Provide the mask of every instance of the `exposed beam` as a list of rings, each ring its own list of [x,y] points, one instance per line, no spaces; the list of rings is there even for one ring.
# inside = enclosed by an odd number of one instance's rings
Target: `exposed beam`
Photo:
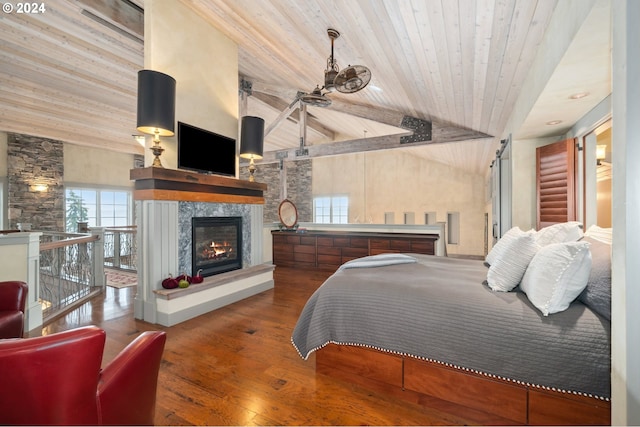
[[[381,123],[397,127],[401,127],[405,114],[394,110],[360,104],[355,103],[334,97],[327,95],[333,101],[329,109],[350,115],[375,121]],[[277,87],[258,82],[253,82],[253,96],[264,96],[278,99],[295,99],[297,92],[287,89]],[[281,111],[284,107],[279,108],[273,107]]]
[[[407,147],[478,139],[493,138],[492,136],[483,133],[448,125],[441,125],[434,122],[432,130],[432,135],[431,140],[426,140],[407,143],[402,142],[403,138],[412,134],[409,132],[403,134],[389,135],[377,137],[363,138],[352,140],[306,146],[309,155],[300,158],[296,154],[299,148],[294,148],[269,152],[264,153],[263,158],[256,163],[278,163],[281,159],[292,160],[329,156],[361,152],[383,150]]]
[[[365,138],[306,146],[309,155],[299,156],[299,148],[294,148],[264,153],[263,158],[258,163],[274,163],[286,158],[290,160],[389,149],[430,144],[436,144],[468,140],[493,138],[493,136],[472,130],[438,122],[431,122],[423,118],[414,117],[394,110],[355,103],[338,98],[334,98],[329,109],[353,116],[371,120],[407,130],[406,133],[376,137]],[[270,99],[295,98],[295,94],[290,90],[253,82],[253,95]]]
[[[292,103],[283,110],[280,113],[264,130],[264,136],[265,138],[273,131],[297,109],[298,107],[297,103]]]
[[[293,98],[288,102],[287,102],[275,96],[260,92],[254,90],[252,96],[256,99],[273,108],[278,111],[285,111],[291,108],[291,112],[284,117],[279,117],[273,122],[275,123],[279,120],[283,120],[290,116],[298,106],[298,102],[291,104],[289,103],[295,99]],[[335,132],[329,128],[325,126],[319,121],[311,115],[309,114],[307,118],[307,124],[311,129],[330,139],[335,139]],[[298,119],[294,116],[291,116],[291,120],[297,123]],[[274,130],[280,123],[277,123],[270,131]],[[265,129],[265,138],[267,135],[267,129]],[[271,124],[267,127],[270,128]]]
[[[123,31],[135,36],[140,39],[144,38],[144,11],[136,5],[128,1],[118,0],[77,0],[83,7],[92,14],[107,21],[107,22]]]

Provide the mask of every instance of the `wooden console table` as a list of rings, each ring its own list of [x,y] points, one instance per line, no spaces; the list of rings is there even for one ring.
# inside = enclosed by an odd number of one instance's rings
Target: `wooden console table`
[[[438,239],[438,235],[431,234],[356,232],[314,231],[298,232],[273,230],[272,234],[273,248],[273,263],[277,266],[331,269],[334,270],[345,262],[356,258],[383,253],[406,253],[435,254],[435,243]]]

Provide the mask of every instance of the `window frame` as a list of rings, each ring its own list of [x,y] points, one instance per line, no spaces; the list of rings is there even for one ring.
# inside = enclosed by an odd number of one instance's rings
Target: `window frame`
[[[319,195],[313,197],[313,222],[319,224],[349,224],[349,196],[344,194],[339,195]],[[319,207],[317,203],[321,200],[328,200],[328,206]],[[327,213],[323,212],[321,216],[323,221],[319,221],[318,210],[320,209],[327,210]],[[346,204],[341,203],[343,199],[346,200]],[[328,222],[324,220],[328,218]]]
[[[89,227],[114,227],[114,225],[104,225],[105,222],[116,223],[118,218],[124,218],[127,225],[132,225],[134,220],[134,212],[133,189],[129,187],[117,187],[69,183],[64,185],[64,205],[65,231],[67,226],[68,202],[68,194],[70,191],[81,192],[95,192],[95,211],[89,217]],[[117,211],[117,206],[123,206],[123,203],[116,203],[114,197],[113,203],[103,202],[103,198],[107,195],[103,193],[124,193],[126,200],[125,205],[126,216],[119,216],[115,215],[112,217],[103,214],[104,206],[111,206],[111,214]],[[76,232],[76,230],[67,230],[67,232]],[[107,217],[114,221],[106,221]],[[92,219],[95,219],[95,224],[92,224]],[[115,227],[121,226],[117,224]]]

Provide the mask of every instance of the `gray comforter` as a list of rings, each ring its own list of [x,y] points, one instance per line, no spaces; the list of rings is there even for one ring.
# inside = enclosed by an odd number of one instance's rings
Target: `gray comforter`
[[[545,317],[529,302],[525,294],[517,291],[505,293],[495,292],[483,284],[488,270],[481,261],[411,254],[419,262],[363,268],[348,268],[334,273],[308,300],[293,331],[292,343],[304,360],[313,352],[330,343],[356,345],[411,356],[518,382],[604,398],[610,398],[610,322],[593,312],[580,302],[574,302],[566,311]]]

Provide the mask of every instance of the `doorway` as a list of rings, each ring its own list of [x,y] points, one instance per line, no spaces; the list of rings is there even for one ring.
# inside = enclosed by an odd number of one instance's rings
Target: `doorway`
[[[583,138],[583,168],[584,183],[583,196],[584,204],[582,212],[585,229],[592,225],[596,225],[605,228],[610,228],[612,223],[612,162],[612,121],[608,120]]]

